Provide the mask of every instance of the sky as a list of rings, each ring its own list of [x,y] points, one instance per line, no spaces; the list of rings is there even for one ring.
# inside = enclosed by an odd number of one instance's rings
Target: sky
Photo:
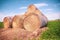
[[[7,16],[11,16],[24,14],[27,10],[27,7],[32,4],[34,4],[45,16],[49,19],[47,20],[51,20],[60,19],[60,0],[0,0],[0,21],[3,21],[3,18]]]

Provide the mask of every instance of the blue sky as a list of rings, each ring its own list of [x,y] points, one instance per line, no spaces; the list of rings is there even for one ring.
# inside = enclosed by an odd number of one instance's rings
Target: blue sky
[[[26,12],[27,8],[30,4],[34,4],[39,10],[41,10],[42,13],[47,16],[48,20],[52,20],[59,19],[60,17],[59,18],[60,12],[60,0],[0,0],[0,21],[2,21],[5,16],[13,16],[19,14],[24,14]]]

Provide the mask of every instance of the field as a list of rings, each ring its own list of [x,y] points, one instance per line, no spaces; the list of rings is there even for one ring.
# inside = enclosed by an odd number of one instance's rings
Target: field
[[[47,26],[49,29],[43,33],[40,39],[43,40],[60,40],[60,20],[56,20],[54,21],[49,21]]]
[[[49,21],[47,26],[48,28],[48,30],[42,33],[41,37],[39,37],[39,40],[60,40],[60,23],[59,25],[60,21],[60,20],[57,20],[53,21]],[[3,28],[3,24],[4,23],[0,22],[0,28]]]
[[[0,22],[0,28],[3,28],[3,22]]]

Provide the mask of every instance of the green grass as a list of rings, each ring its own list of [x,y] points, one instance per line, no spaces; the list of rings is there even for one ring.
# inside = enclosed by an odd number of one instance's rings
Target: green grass
[[[0,22],[0,28],[3,28],[3,22]]]
[[[60,20],[56,20],[54,21],[49,21],[47,26],[49,29],[43,33],[40,39],[43,40],[60,40]]]

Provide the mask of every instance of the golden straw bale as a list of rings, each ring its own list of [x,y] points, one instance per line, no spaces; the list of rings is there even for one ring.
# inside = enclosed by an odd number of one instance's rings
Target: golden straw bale
[[[47,24],[48,20],[46,16],[39,10],[38,11],[38,7],[37,9],[33,4],[29,6],[27,12],[23,15],[27,16],[31,14],[37,14],[42,22],[40,27],[45,26]]]
[[[15,15],[13,18],[12,23],[12,27],[15,28],[23,28],[23,20],[21,15]]]
[[[48,21],[47,17],[40,11],[39,10],[35,10],[35,15],[36,13],[39,17],[41,21],[41,27],[42,27],[46,25]]]
[[[47,23],[48,21],[46,16],[39,10],[38,11],[38,7],[37,9],[34,5],[30,5],[28,8],[27,12],[23,15],[25,15],[24,24],[24,28],[29,31],[33,31],[37,28],[40,27],[44,27]],[[36,17],[36,15],[37,15],[37,16]],[[34,25],[34,23],[35,23],[35,24]]]
[[[38,16],[39,15],[33,14],[28,15],[24,20],[24,22],[23,25],[24,23],[24,28],[27,30],[32,32],[38,28],[40,28],[40,25],[41,21]]]
[[[12,27],[12,18],[10,17],[5,17],[3,20],[4,28],[7,29]]]
[[[27,10],[30,14],[31,13],[33,12],[37,9],[35,5],[31,4],[32,5],[29,5]]]
[[[35,5],[32,4],[28,6],[27,13],[26,11],[24,15],[26,15],[26,16],[30,14],[30,13],[34,13],[37,8],[36,9]]]

